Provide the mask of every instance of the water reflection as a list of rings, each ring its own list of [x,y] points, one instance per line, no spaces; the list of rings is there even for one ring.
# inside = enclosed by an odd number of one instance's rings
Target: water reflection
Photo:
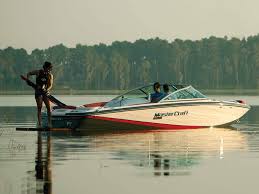
[[[207,158],[212,158],[220,160],[228,157],[228,154],[235,152],[245,151],[248,149],[246,136],[236,129],[230,128],[213,128],[209,129],[188,130],[180,131],[162,131],[128,132],[119,133],[117,132],[111,132],[103,134],[82,132],[38,132],[37,138],[35,158],[35,172],[27,171],[28,176],[34,176],[34,178],[28,178],[27,193],[38,193],[49,194],[53,193],[52,182],[53,182],[52,171],[56,166],[52,164],[52,161],[58,161],[62,163],[66,161],[79,160],[84,160],[87,167],[89,161],[102,162],[106,168],[111,168],[112,161],[120,161],[120,167],[127,168],[134,166],[140,174],[147,176],[162,176],[166,177],[171,176],[190,176],[194,168],[200,165],[201,161]],[[69,177],[68,173],[65,171],[55,176],[55,182],[60,177]],[[82,172],[78,176],[85,179],[90,178],[87,172]],[[80,166],[74,166],[74,168],[80,168]],[[71,168],[67,170],[71,173]],[[32,187],[33,183],[37,187]]]
[[[37,145],[37,150],[35,158],[35,171],[28,171],[27,173],[29,177],[28,179],[27,194],[31,193],[44,194],[52,194],[52,153],[51,155],[52,149],[52,139],[51,135],[43,132],[36,132],[38,133],[36,145]],[[36,181],[36,187],[32,186]],[[48,138],[45,141],[44,138]],[[34,175],[36,177],[30,177]]]
[[[85,158],[89,159],[89,155],[99,155],[104,161],[111,160],[118,160],[125,161],[132,166],[145,170],[142,172],[151,172],[155,176],[177,176],[190,175],[193,167],[200,164],[200,161],[206,158],[211,157],[222,159],[227,156],[229,152],[247,150],[247,146],[246,137],[236,129],[224,128],[213,128],[211,129],[188,130],[180,131],[149,131],[133,133],[129,132],[117,133],[119,132],[112,132],[104,134],[89,134],[86,132],[77,132],[69,133],[52,132],[48,137],[47,144],[46,161],[42,163],[41,150],[41,144],[38,144],[38,153],[36,165],[36,169],[44,168],[45,175],[44,176],[51,189],[51,172],[50,170],[51,156],[60,161],[65,160],[72,160],[77,155],[80,160]],[[51,151],[51,138],[53,138],[53,151]],[[39,170],[39,179],[42,177]],[[39,143],[43,141],[38,138]]]
[[[247,146],[246,139],[239,131],[226,128],[215,128],[211,129],[206,129],[183,131],[173,131],[175,132],[167,131],[151,132],[131,134],[115,134],[95,136],[95,149],[101,151],[105,150],[115,155],[121,159],[130,161],[134,165],[150,168],[153,168],[154,174],[155,176],[166,175],[164,176],[173,175],[189,175],[191,172],[190,167],[197,165],[203,157],[218,157],[219,159],[223,159],[225,154],[230,151],[241,150],[246,150]]]
[[[52,192],[52,181],[51,162],[51,137],[49,134],[47,137],[47,145],[46,152],[45,161],[44,161],[42,149],[42,132],[38,132],[38,139],[37,146],[38,144],[37,152],[37,156],[35,162],[36,177],[37,181],[44,181],[43,188],[43,192],[39,192],[42,193],[47,194],[51,194]],[[41,188],[37,189],[37,191],[41,191]]]

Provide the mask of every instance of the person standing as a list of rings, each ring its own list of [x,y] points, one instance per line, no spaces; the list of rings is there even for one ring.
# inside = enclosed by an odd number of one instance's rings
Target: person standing
[[[52,64],[50,62],[46,61],[47,62],[44,62],[43,68],[39,70],[35,70],[27,73],[27,78],[29,79],[30,76],[35,75],[36,77],[36,81],[35,98],[37,106],[37,110],[38,126],[41,127],[42,127],[41,113],[43,101],[47,109],[48,121],[48,127],[51,127],[51,115],[50,102],[47,96],[47,95],[50,91],[53,85],[53,76],[51,73],[52,68]]]

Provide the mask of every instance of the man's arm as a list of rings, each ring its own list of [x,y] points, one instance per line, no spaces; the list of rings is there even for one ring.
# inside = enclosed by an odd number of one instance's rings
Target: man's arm
[[[35,71],[28,72],[27,74],[27,78],[28,80],[30,76],[33,75],[38,75],[39,74],[39,70],[33,70]]]

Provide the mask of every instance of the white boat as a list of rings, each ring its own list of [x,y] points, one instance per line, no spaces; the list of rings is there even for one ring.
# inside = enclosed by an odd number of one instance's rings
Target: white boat
[[[52,126],[56,128],[76,128],[88,130],[99,130],[116,129],[121,130],[136,129],[170,129],[174,130],[179,129],[192,129],[208,127],[223,126],[229,125],[239,120],[251,107],[241,100],[226,101],[211,99],[202,94],[191,86],[188,86],[169,84],[170,92],[162,97],[157,103],[150,103],[150,94],[153,93],[153,84],[137,88],[118,96],[110,101],[83,105],[78,107],[69,106],[61,108],[59,107],[54,107],[52,111]],[[45,112],[43,115],[43,127],[47,125],[47,116]]]

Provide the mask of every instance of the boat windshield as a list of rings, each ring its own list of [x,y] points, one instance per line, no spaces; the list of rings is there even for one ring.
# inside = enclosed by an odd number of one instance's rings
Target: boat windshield
[[[174,100],[181,99],[185,99],[202,98],[208,98],[200,92],[195,89],[191,86],[189,86],[184,88],[183,88],[174,92],[167,96],[163,99],[160,101]]]
[[[150,95],[155,92],[154,91],[153,88],[153,84],[151,84],[146,86],[137,88],[127,92],[113,99],[105,104],[104,107],[118,107],[131,105],[135,104],[139,104],[150,103]],[[169,95],[174,92],[178,89],[185,87],[181,85],[172,85],[168,84],[169,88]],[[163,85],[161,85],[161,92],[163,92]]]

